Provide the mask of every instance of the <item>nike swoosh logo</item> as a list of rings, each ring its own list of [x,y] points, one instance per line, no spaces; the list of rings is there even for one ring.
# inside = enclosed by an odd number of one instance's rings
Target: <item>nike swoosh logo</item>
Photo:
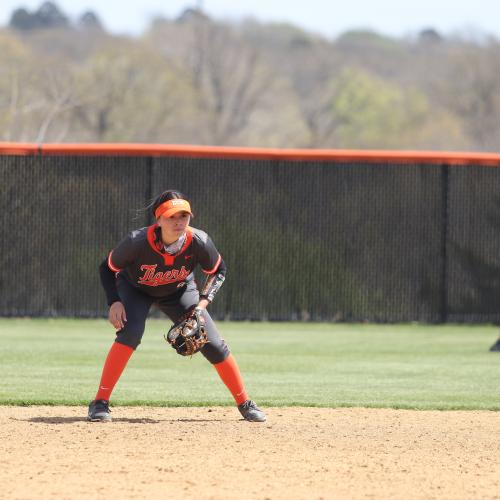
[[[187,260],[192,258],[194,256],[192,255],[186,255],[185,258]]]

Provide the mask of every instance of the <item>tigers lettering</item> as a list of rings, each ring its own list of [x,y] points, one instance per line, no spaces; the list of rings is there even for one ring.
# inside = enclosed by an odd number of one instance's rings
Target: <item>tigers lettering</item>
[[[183,265],[180,270],[174,269],[164,272],[156,272],[157,264],[152,265],[142,265],[140,269],[145,273],[138,280],[138,284],[155,287],[186,280],[190,273]]]

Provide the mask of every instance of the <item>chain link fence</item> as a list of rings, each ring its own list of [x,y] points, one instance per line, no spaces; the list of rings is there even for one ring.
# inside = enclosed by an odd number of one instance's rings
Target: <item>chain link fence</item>
[[[153,223],[143,209],[152,198],[166,189],[178,189],[190,197],[195,215],[192,225],[209,232],[228,265],[227,281],[210,309],[217,319],[409,322],[499,322],[500,314],[500,168],[430,164],[314,161],[128,156],[16,156],[0,155],[0,174],[2,235],[0,253],[0,316],[58,316],[99,317],[106,314],[106,303],[98,275],[99,264],[129,230]]]

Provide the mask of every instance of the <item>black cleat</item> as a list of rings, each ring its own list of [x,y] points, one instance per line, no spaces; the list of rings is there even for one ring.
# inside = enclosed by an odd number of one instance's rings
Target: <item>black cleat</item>
[[[95,400],[90,403],[88,411],[88,420],[94,422],[108,422],[112,420],[109,407],[109,402],[105,400]]]
[[[493,352],[498,351],[500,351],[500,337],[496,342],[496,343],[491,346],[489,350],[489,351]]]
[[[264,412],[259,408],[257,406],[252,400],[248,400],[238,406],[238,409],[245,420],[253,422],[266,422],[266,416]]]

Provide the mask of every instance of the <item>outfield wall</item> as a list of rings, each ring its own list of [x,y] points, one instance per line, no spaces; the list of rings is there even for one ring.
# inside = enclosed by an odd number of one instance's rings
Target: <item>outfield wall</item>
[[[153,223],[141,209],[162,190],[175,188],[189,196],[196,216],[191,224],[210,233],[229,267],[228,278],[211,309],[215,317],[221,319],[409,322],[499,322],[500,314],[500,154],[305,150],[274,150],[156,145],[43,145],[0,143],[0,173],[2,236],[0,251],[0,316],[103,316],[107,310],[97,271],[99,263],[128,230]]]

